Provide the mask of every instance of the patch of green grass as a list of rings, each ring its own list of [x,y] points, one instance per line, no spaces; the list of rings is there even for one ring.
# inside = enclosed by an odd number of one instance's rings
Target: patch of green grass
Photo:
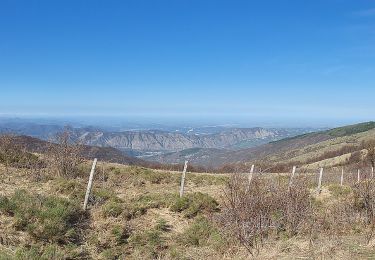
[[[105,250],[100,254],[101,258],[99,259],[113,260],[122,259],[126,259],[122,252],[120,247],[114,247]]]
[[[42,245],[34,245],[26,247],[17,247],[14,253],[10,254],[6,257],[2,258],[1,253],[0,254],[0,259],[6,259],[33,260],[47,260],[54,259],[52,260],[73,259],[87,259],[87,252],[83,250],[79,247],[75,245],[71,244],[70,245],[62,246],[55,244],[49,244],[44,246]]]
[[[187,249],[183,246],[179,245],[173,245],[168,248],[167,256],[169,257],[166,259],[174,259],[183,260],[187,260],[192,259],[185,255],[185,250]]]
[[[0,211],[13,216],[16,221],[15,226],[20,230],[27,231],[32,237],[38,241],[46,241],[60,243],[66,243],[76,241],[78,237],[76,226],[83,217],[83,213],[79,207],[66,199],[51,196],[47,197],[38,195],[32,195],[23,190],[17,190],[11,198],[0,197]]]
[[[179,237],[180,244],[184,246],[194,246],[198,247],[203,246],[208,246],[210,245],[217,249],[222,248],[225,242],[218,230],[207,218],[203,217],[198,217]]]
[[[91,197],[91,201],[95,204],[102,204],[105,202],[110,200],[119,202],[121,201],[116,195],[114,192],[108,189],[100,188],[95,188],[92,190]]]
[[[116,243],[119,245],[127,243],[130,236],[131,235],[131,231],[129,227],[127,226],[120,225],[116,225],[112,228],[111,232],[112,234],[115,238]]]
[[[122,214],[124,210],[124,204],[113,200],[110,200],[105,203],[102,208],[103,216],[106,217],[118,217]]]
[[[140,252],[142,256],[146,259],[156,259],[161,256],[159,255],[167,248],[165,239],[162,234],[162,232],[154,229],[150,229],[152,230],[148,230],[141,232],[137,233],[133,235],[129,238],[129,245],[133,247],[135,250]]]
[[[83,184],[82,184],[78,181],[74,179],[58,178],[57,180],[56,178],[54,186],[53,186],[55,191],[66,196],[67,196],[71,199],[83,200],[85,195],[85,188]]]
[[[170,226],[165,219],[159,219],[157,222],[156,226],[155,224],[155,230],[162,231],[162,232],[166,232],[170,231]]]
[[[138,197],[133,199],[128,203],[125,204],[124,214],[128,220],[144,214],[146,213],[148,209],[154,208],[169,207],[177,197],[177,194],[166,193],[164,194],[152,194],[142,195]]]
[[[349,186],[341,186],[337,184],[332,184],[328,186],[328,189],[332,195],[333,196],[337,198],[342,197],[344,197],[350,194],[352,190],[351,189]]]
[[[144,185],[147,183],[156,184],[160,184],[179,183],[180,178],[178,175],[169,173],[168,172],[158,171],[153,170],[137,166],[131,166],[124,168],[112,168],[111,171],[113,179],[117,179],[119,178],[126,179],[135,186],[139,187]]]
[[[177,198],[174,203],[170,206],[170,210],[176,212],[183,212],[185,217],[190,218],[194,217],[200,213],[210,213],[214,212],[218,210],[218,204],[216,200],[207,194],[198,192],[194,193],[188,194],[181,198]]]

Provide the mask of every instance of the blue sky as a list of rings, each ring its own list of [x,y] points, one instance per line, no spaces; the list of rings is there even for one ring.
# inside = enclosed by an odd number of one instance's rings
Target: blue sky
[[[105,115],[118,116],[135,115],[158,116],[266,118],[284,120],[361,121],[374,119],[375,75],[375,1],[333,0],[290,1],[182,0],[87,1],[51,0],[1,0],[0,8],[0,114],[37,115]]]

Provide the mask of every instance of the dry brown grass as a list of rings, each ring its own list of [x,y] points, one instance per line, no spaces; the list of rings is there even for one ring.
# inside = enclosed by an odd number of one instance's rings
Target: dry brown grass
[[[27,256],[31,254],[28,246],[33,245],[45,252],[51,246],[56,246],[58,253],[76,259],[80,258],[97,259],[113,259],[117,257],[129,259],[150,259],[159,257],[163,259],[299,259],[307,258],[312,259],[318,258],[333,259],[366,259],[374,254],[374,239],[368,235],[371,230],[362,222],[358,222],[365,211],[352,207],[348,209],[339,205],[349,205],[354,197],[351,187],[349,193],[342,192],[336,187],[330,187],[328,182],[323,182],[323,191],[319,196],[314,191],[316,174],[311,174],[311,180],[307,186],[312,195],[310,199],[313,207],[319,208],[320,212],[302,225],[297,219],[306,219],[304,211],[300,211],[299,203],[291,204],[284,197],[305,199],[306,193],[293,194],[294,190],[280,192],[280,187],[287,187],[289,174],[281,174],[261,175],[267,181],[263,184],[255,177],[254,181],[265,194],[269,193],[274,195],[263,213],[267,216],[275,208],[282,210],[280,214],[287,217],[277,223],[271,214],[272,225],[267,228],[268,235],[263,237],[262,246],[258,247],[257,254],[251,256],[244,246],[226,232],[222,231],[216,221],[218,215],[223,213],[207,214],[203,211],[191,219],[187,218],[184,213],[171,212],[169,200],[177,195],[181,173],[156,171],[138,167],[99,163],[97,169],[89,212],[89,216],[82,230],[83,242],[71,246],[57,245],[46,242],[32,241],[26,232],[15,230],[13,217],[0,213],[0,227],[3,232],[0,236],[0,251],[13,255],[17,251]],[[75,178],[57,177],[43,172],[44,177],[36,181],[30,169],[9,167],[9,173],[5,175],[5,167],[0,164],[0,195],[9,197],[18,189],[24,189],[33,194],[67,198],[81,208],[91,162],[85,162],[81,167],[86,176],[79,176]],[[223,192],[228,179],[225,175],[187,173],[186,194],[200,192],[210,195],[217,200],[222,211],[226,199]],[[105,216],[103,212],[107,203],[115,201],[124,212],[115,216]],[[201,235],[201,241],[195,245],[194,224],[199,226],[203,223],[210,223]],[[267,195],[252,205],[262,208],[271,196]],[[125,212],[129,208],[139,210],[131,219],[127,218]],[[256,195],[256,190],[252,190],[242,204],[251,202],[250,194]],[[181,236],[189,236],[193,240],[182,242]],[[359,214],[349,220],[345,214],[353,213]],[[272,226],[284,227],[278,232],[274,232]],[[159,228],[161,220],[165,221],[166,229]],[[337,184],[339,180],[336,175],[332,178]],[[324,232],[310,232],[323,228]],[[301,184],[296,180],[295,187]],[[145,246],[141,240],[147,241]]]

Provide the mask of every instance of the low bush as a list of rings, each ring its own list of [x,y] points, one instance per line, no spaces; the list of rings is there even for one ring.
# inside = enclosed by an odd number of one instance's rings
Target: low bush
[[[9,198],[4,197],[0,197],[0,211],[15,217],[16,222],[15,226],[20,230],[27,231],[32,237],[38,241],[46,241],[60,243],[66,243],[76,241],[78,238],[77,230],[76,228],[83,216],[83,213],[77,205],[72,203],[65,199],[56,197],[48,197],[37,195],[32,195],[23,190],[15,191],[15,194]]]
[[[231,236],[237,237],[241,244],[252,254],[255,249],[257,253],[263,245],[266,238],[273,232],[283,232],[289,236],[296,235],[307,219],[308,221],[311,211],[311,203],[310,192],[305,182],[299,179],[295,179],[292,186],[288,188],[288,183],[279,181],[277,184],[268,179],[255,176],[250,183],[247,177],[242,174],[234,174],[231,179],[225,191],[224,208],[220,218],[221,224],[224,229],[228,231]]]
[[[216,249],[223,248],[225,241],[218,230],[207,218],[203,217],[199,217],[180,235],[178,240],[181,245],[186,246],[207,246],[211,245]]]
[[[170,193],[160,194],[156,193],[158,194],[152,194],[142,195],[133,199],[128,203],[125,204],[124,213],[124,214],[127,219],[131,219],[144,214],[146,213],[148,209],[155,208],[165,207],[169,207],[177,196],[177,195]]]
[[[174,202],[170,207],[170,210],[176,212],[183,212],[186,218],[190,218],[194,217],[200,213],[212,213],[218,210],[218,204],[216,200],[207,194],[199,192],[188,194],[181,198],[177,198]]]

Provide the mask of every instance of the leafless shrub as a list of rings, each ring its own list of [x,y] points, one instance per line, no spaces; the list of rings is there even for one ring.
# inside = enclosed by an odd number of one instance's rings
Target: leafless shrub
[[[352,188],[354,193],[354,203],[356,207],[359,211],[363,213],[363,216],[368,224],[372,223],[375,219],[375,181],[373,180],[366,180],[355,184]]]
[[[78,166],[84,161],[81,155],[82,151],[82,146],[76,142],[72,142],[70,138],[70,132],[66,130],[56,136],[57,144],[53,144],[51,143],[47,153],[47,162],[49,171],[53,174],[60,177],[75,177],[79,174],[79,170]]]
[[[258,251],[268,233],[271,223],[271,215],[269,202],[271,202],[265,198],[269,195],[264,184],[260,178],[253,178],[250,186],[247,185],[248,181],[247,178],[240,174],[234,174],[231,179],[225,192],[225,200],[224,205],[225,209],[223,217],[224,222],[223,223],[228,231],[236,235],[240,242],[240,243],[244,245],[251,254],[254,249]]]
[[[375,167],[375,140],[370,140],[366,141],[363,141],[362,143],[362,147],[367,150],[367,154],[366,159],[372,167]]]
[[[224,192],[224,207],[221,219],[221,223],[225,230],[236,236],[242,245],[252,254],[259,251],[267,237],[274,232],[286,232],[291,236],[297,234],[301,225],[308,217],[310,213],[310,196],[309,191],[304,181],[296,179],[293,185],[289,190],[287,182],[280,182],[276,183],[269,179],[256,176],[253,177],[250,184],[247,176],[240,174],[233,174]]]
[[[279,220],[278,226],[283,227],[290,237],[296,235],[306,219],[310,216],[311,212],[310,192],[308,188],[307,179],[302,177],[294,179],[292,186],[287,189],[283,186],[279,185],[275,194],[277,203],[275,206],[275,210],[282,216]]]

